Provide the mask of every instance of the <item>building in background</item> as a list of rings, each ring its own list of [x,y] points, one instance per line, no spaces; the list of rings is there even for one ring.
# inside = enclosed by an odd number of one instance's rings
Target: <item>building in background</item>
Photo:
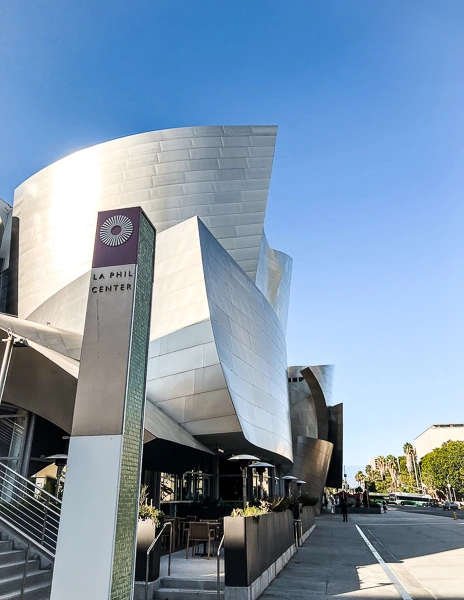
[[[0,208],[2,238],[0,248],[2,283],[0,327],[12,336],[14,345],[2,402],[0,425],[4,430],[2,460],[26,477],[36,473],[48,464],[44,456],[65,452],[72,421],[97,215],[98,211],[140,205],[157,230],[143,459],[144,477],[153,498],[170,504],[173,511],[184,503],[209,497],[240,502],[242,480],[237,466],[226,461],[232,454],[249,453],[275,465],[264,474],[264,491],[275,496],[284,493],[282,477],[290,473],[307,482],[301,491],[320,497],[325,484],[339,488],[342,480],[342,405],[331,404],[332,366],[287,368],[286,338],[292,259],[269,245],[263,228],[277,131],[273,126],[194,127],[137,134],[84,149],[49,166],[31,177],[16,189],[13,210],[4,203]],[[249,483],[257,486],[257,473]]]
[[[325,485],[338,488],[342,485],[343,443],[343,404],[332,405],[332,394],[333,365],[324,365],[311,367],[293,366],[288,368],[288,381],[294,465],[290,474],[306,482],[305,488],[311,496],[320,497]]]
[[[440,446],[444,443],[450,441],[464,441],[464,424],[437,424],[431,426],[417,437],[415,438],[414,443],[416,450],[418,459],[420,460],[427,454]]]

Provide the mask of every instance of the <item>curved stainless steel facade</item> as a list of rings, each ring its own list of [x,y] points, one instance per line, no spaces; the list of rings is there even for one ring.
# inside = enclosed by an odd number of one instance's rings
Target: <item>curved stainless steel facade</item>
[[[288,379],[289,401],[290,407],[292,434],[294,445],[298,436],[318,438],[318,422],[314,400],[308,387],[300,371],[306,367],[300,366],[292,366],[287,369]]]
[[[287,462],[292,461],[292,452],[286,376],[286,352],[284,332],[278,316],[261,293],[199,219],[192,219],[159,234],[154,293],[152,326],[147,391],[149,401],[155,404],[194,435],[206,442],[208,437],[220,434],[238,433],[259,450],[279,456]]]
[[[210,230],[253,281],[256,275],[277,130],[276,126],[247,126],[243,127],[191,127],[138,134],[97,145],[75,153],[47,167],[27,180],[15,190],[14,213],[20,222],[19,277],[19,317],[27,317],[51,296],[90,270],[97,211],[120,207],[141,206],[159,233],[193,216],[199,216]]]
[[[299,436],[294,447],[294,467],[292,471],[293,475],[307,482],[302,487],[302,491],[315,498],[320,498],[325,487],[333,450],[333,445],[327,441],[308,437]]]
[[[264,233],[263,232],[256,277],[256,285],[261,291],[273,307],[280,319],[285,329],[286,329],[288,314],[292,268],[293,261],[291,257],[281,252],[271,248]]]
[[[28,179],[16,190],[13,214],[19,233],[19,244],[10,261],[10,273],[17,264],[18,314],[40,333],[37,343],[30,335],[31,347],[15,358],[9,388],[12,400],[34,412],[32,387],[24,388],[19,369],[35,364],[49,380],[57,370],[65,372],[56,377],[64,393],[52,392],[39,377],[36,398],[41,415],[69,431],[72,417],[78,358],[59,351],[61,340],[53,338],[57,331],[64,339],[80,339],[84,325],[97,211],[140,205],[157,229],[157,240],[148,369],[145,442],[159,437],[203,452],[220,444],[235,453],[249,452],[289,470],[295,460],[292,473],[308,482],[305,491],[318,496],[324,485],[333,445],[337,446],[337,466],[341,460],[341,410],[326,411],[331,402],[333,367],[287,367],[285,338],[293,259],[269,245],[263,228],[277,129],[273,126],[197,127],[143,133],[93,146],[54,163]],[[0,259],[9,243],[12,218],[7,215]],[[51,334],[52,350],[41,342]],[[332,469],[333,480],[337,478],[338,466]]]
[[[343,416],[342,403],[335,406],[330,405],[332,399],[333,365],[310,366],[290,366],[287,371],[292,429],[292,438],[294,454],[294,465],[291,474],[307,482],[303,487],[304,491],[315,497],[320,497],[326,484],[335,487],[341,486],[342,474]]]
[[[215,436],[227,435],[230,448],[254,449],[259,455],[291,466],[292,450],[286,371],[285,333],[291,276],[291,257],[270,248],[264,234],[263,227],[276,135],[275,126],[185,128],[138,134],[82,150],[47,167],[23,183],[15,192],[14,214],[19,220],[18,299],[19,315],[37,323],[79,334],[83,332],[91,258],[97,211],[140,204],[157,229],[157,240],[147,390],[147,415],[161,411],[190,436],[214,445]],[[153,429],[147,417],[147,435],[157,435]]]

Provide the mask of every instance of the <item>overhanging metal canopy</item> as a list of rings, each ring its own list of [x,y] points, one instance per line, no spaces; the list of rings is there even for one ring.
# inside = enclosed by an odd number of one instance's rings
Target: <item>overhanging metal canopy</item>
[[[82,335],[75,333],[0,313],[0,329],[22,339],[28,346],[77,379],[80,365],[79,361],[82,343]],[[75,387],[64,390],[61,383],[57,412],[55,420],[52,415],[51,405],[55,400],[49,390],[42,398],[35,388],[33,395],[26,393],[26,389],[22,387],[20,393],[14,394],[11,399],[14,404],[35,412],[69,432],[73,412]],[[173,420],[151,402],[147,401],[145,421],[144,443],[157,438],[183,445],[206,453],[213,454],[209,449],[196,439],[180,425]],[[38,364],[33,360],[29,350],[24,349],[28,356],[23,355],[21,362],[23,369],[28,363],[31,369],[37,368]],[[13,378],[8,389],[12,392],[18,381],[18,374],[12,373]],[[26,398],[33,398],[36,404],[36,411],[32,405],[25,405],[22,401]],[[35,378],[31,378],[31,384],[36,388],[39,382]],[[43,373],[45,379],[53,378],[53,372],[49,374]],[[46,363],[41,363],[42,370]],[[23,386],[28,382],[23,381]],[[48,406],[42,406],[45,402]]]

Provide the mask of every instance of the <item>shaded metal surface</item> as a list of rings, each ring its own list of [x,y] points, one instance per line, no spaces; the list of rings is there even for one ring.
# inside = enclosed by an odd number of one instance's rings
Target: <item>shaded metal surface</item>
[[[100,144],[75,153],[45,168],[28,179],[15,190],[13,214],[20,219],[19,282],[19,316],[28,316],[49,297],[88,271],[90,267],[97,211],[120,207],[141,206],[159,233],[197,214],[230,254],[254,281],[256,275],[277,130],[275,126],[220,127],[193,127],[143,133]]]
[[[30,411],[53,423],[68,433],[71,431],[77,380],[60,366],[31,347],[13,348],[12,358],[5,389],[4,400],[11,404]]]
[[[301,374],[302,366],[291,366],[287,368],[288,381],[289,399],[291,420],[292,436],[293,444],[299,436],[311,437],[318,438],[318,424],[315,404],[310,390],[304,378]]]
[[[299,366],[287,367],[288,381],[294,455],[294,466],[291,473],[306,481],[302,486],[302,490],[318,498],[326,485],[339,488],[342,478],[343,444],[343,404],[333,406],[328,403],[332,401],[333,365],[328,365],[307,367]]]
[[[273,307],[281,321],[282,325],[286,330],[287,323],[290,293],[291,278],[293,259],[285,253],[275,250],[270,247],[264,232],[263,231],[256,278],[256,285]]]
[[[302,492],[306,493],[310,496],[320,498],[326,483],[327,475],[332,454],[333,446],[330,442],[313,438],[298,436],[294,449],[294,465],[291,472],[300,479],[306,481],[302,486]]]
[[[326,386],[321,387],[321,380],[324,384],[321,374],[326,367],[326,366],[322,367],[307,367],[301,370],[301,374],[304,378],[311,392],[316,412],[318,432],[318,438],[324,440],[328,439],[329,424],[328,421],[327,403],[325,393]],[[332,366],[328,366],[332,371]]]
[[[151,439],[145,438],[146,442],[150,441],[155,438],[170,441],[188,448],[193,448],[209,454],[213,454],[209,449],[197,440],[182,427],[174,421],[155,405],[147,402],[145,417],[145,432],[151,435]]]
[[[327,479],[327,486],[334,487],[341,487],[343,478],[343,404],[341,403],[328,407],[329,429],[328,441],[332,443],[334,446]]]

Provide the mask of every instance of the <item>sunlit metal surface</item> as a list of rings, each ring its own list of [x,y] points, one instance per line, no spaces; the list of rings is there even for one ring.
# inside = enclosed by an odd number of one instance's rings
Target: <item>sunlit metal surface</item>
[[[158,231],[147,387],[147,425],[152,410],[167,417],[179,427],[174,437],[185,435],[213,444],[216,436],[227,436],[231,447],[291,466],[292,450],[287,384],[285,335],[291,275],[291,258],[268,245],[263,226],[277,128],[272,126],[204,127],[159,131],[131,136],[85,149],[47,167],[23,183],[15,192],[14,214],[19,218],[19,315],[31,321],[79,335],[83,332],[97,211],[140,204]],[[69,424],[68,411],[59,422]],[[155,435],[154,427],[147,427],[148,437]],[[47,358],[53,362],[52,349]]]
[[[4,314],[0,314],[0,329],[6,332],[11,331],[19,337],[27,339],[64,356],[77,360],[79,360],[80,356],[82,341],[82,335],[48,326],[13,317]]]
[[[253,281],[256,274],[277,130],[276,126],[245,126],[241,127],[193,127],[143,133],[100,144],[73,154],[47,167],[24,182],[15,192],[14,213],[20,220],[19,281],[19,316],[27,317],[51,296],[90,270],[97,211],[118,207],[141,206],[159,233],[197,214]]]
[[[291,460],[292,454],[286,371],[286,352],[284,331],[279,318],[262,294],[201,222],[194,218],[159,234],[155,274],[152,327],[149,360],[147,392],[148,400],[154,403],[194,435],[204,436],[241,431],[245,439],[254,446]]]

